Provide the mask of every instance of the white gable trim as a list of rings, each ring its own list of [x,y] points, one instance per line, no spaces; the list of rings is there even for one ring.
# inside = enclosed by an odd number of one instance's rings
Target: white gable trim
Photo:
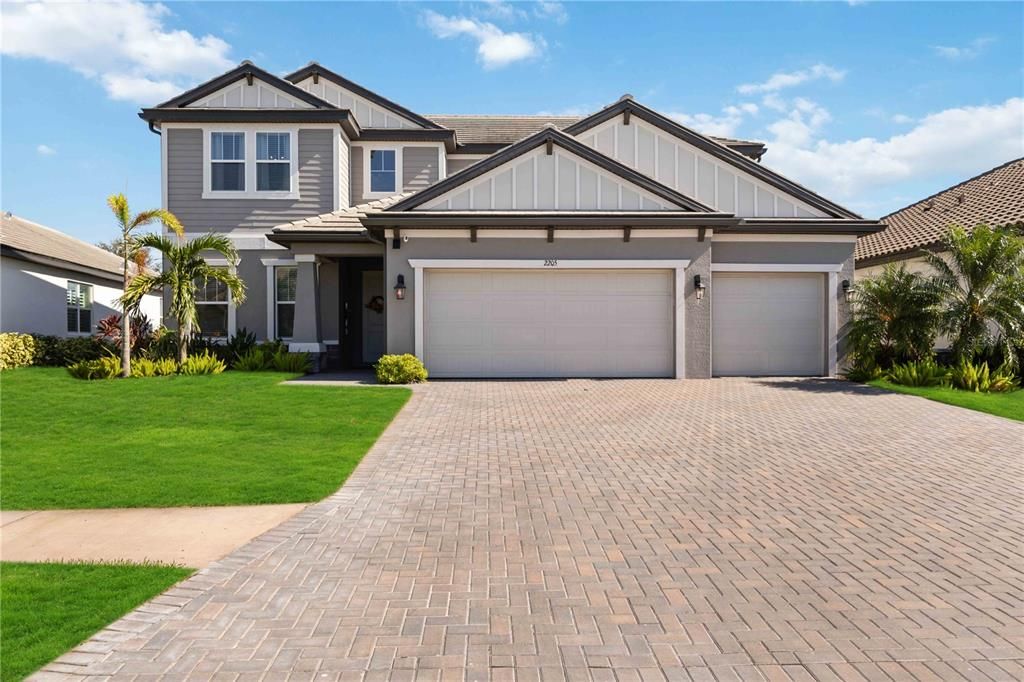
[[[312,104],[305,102],[254,76],[251,87],[245,78],[240,78],[236,81],[188,105],[188,108],[266,108],[272,109],[289,108],[298,108],[307,109],[314,108]]]
[[[340,108],[350,110],[362,128],[405,128],[422,129],[422,126],[342,87],[322,76],[318,79],[319,83],[313,84],[313,77],[310,76],[294,84],[298,87]]]
[[[413,210],[625,210],[638,211],[679,210],[678,206],[562,147],[555,144],[549,157],[543,144],[455,187]]]
[[[631,116],[629,125],[625,125],[622,116],[617,116],[577,135],[579,141],[683,194],[723,212],[734,213],[741,217],[828,217],[826,213],[767,183],[648,123],[638,116]]]

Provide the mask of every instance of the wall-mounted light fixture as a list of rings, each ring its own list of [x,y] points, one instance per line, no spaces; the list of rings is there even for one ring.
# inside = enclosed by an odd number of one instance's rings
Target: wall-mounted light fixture
[[[400,274],[397,277],[396,285],[394,286],[395,296],[397,300],[404,300],[406,291],[406,287],[405,282],[404,275]]]
[[[694,286],[697,302],[701,301],[704,295],[706,289],[706,285],[702,281],[700,274],[694,276]]]
[[[852,303],[854,299],[855,293],[855,288],[852,283],[848,280],[843,280],[841,284],[844,293],[845,299],[848,303]]]

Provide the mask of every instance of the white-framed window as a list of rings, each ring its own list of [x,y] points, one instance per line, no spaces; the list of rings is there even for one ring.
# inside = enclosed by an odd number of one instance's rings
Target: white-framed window
[[[371,195],[392,195],[398,191],[398,151],[391,148],[380,148],[380,150],[370,150],[370,180],[369,187]]]
[[[299,199],[296,157],[298,130],[273,125],[218,126],[214,128],[204,128],[204,199],[242,198],[247,199]]]
[[[92,285],[68,280],[67,285],[67,332],[78,334],[89,334],[92,330],[91,317],[93,297]]]
[[[296,265],[274,266],[275,286],[275,337],[279,339],[292,339],[294,332],[295,308],[298,269]]]
[[[230,324],[230,293],[226,285],[218,280],[212,279],[196,281],[196,302],[198,323],[200,334],[204,337],[216,339],[226,339],[231,335]]]
[[[246,187],[245,180],[246,173],[245,136],[244,132],[211,132],[210,137],[210,190],[216,192],[244,192]]]
[[[256,187],[257,191],[282,191],[286,192],[291,190],[291,148],[289,132],[256,132],[256,162],[257,180]]]

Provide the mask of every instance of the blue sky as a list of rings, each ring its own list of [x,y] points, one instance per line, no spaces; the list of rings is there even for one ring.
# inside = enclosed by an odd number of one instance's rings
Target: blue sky
[[[2,172],[0,198],[3,208],[90,241],[111,238],[114,226],[103,201],[111,192],[126,191],[135,209],[159,206],[159,142],[136,115],[140,105],[154,104],[247,58],[279,75],[315,60],[420,113],[588,113],[629,92],[642,102],[702,131],[766,141],[769,148],[763,163],[870,217],[876,217],[1024,153],[1024,3],[511,3],[172,3],[156,6],[127,2],[116,5],[4,5],[2,47]]]

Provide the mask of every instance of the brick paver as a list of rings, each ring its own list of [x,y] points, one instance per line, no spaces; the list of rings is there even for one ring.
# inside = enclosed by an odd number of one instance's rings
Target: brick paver
[[[420,390],[341,490],[135,612],[47,668],[41,678],[74,674],[143,679],[450,680],[1018,680],[1024,678],[1022,614],[1022,521],[1024,425],[926,400],[830,381],[584,381],[436,383]]]

